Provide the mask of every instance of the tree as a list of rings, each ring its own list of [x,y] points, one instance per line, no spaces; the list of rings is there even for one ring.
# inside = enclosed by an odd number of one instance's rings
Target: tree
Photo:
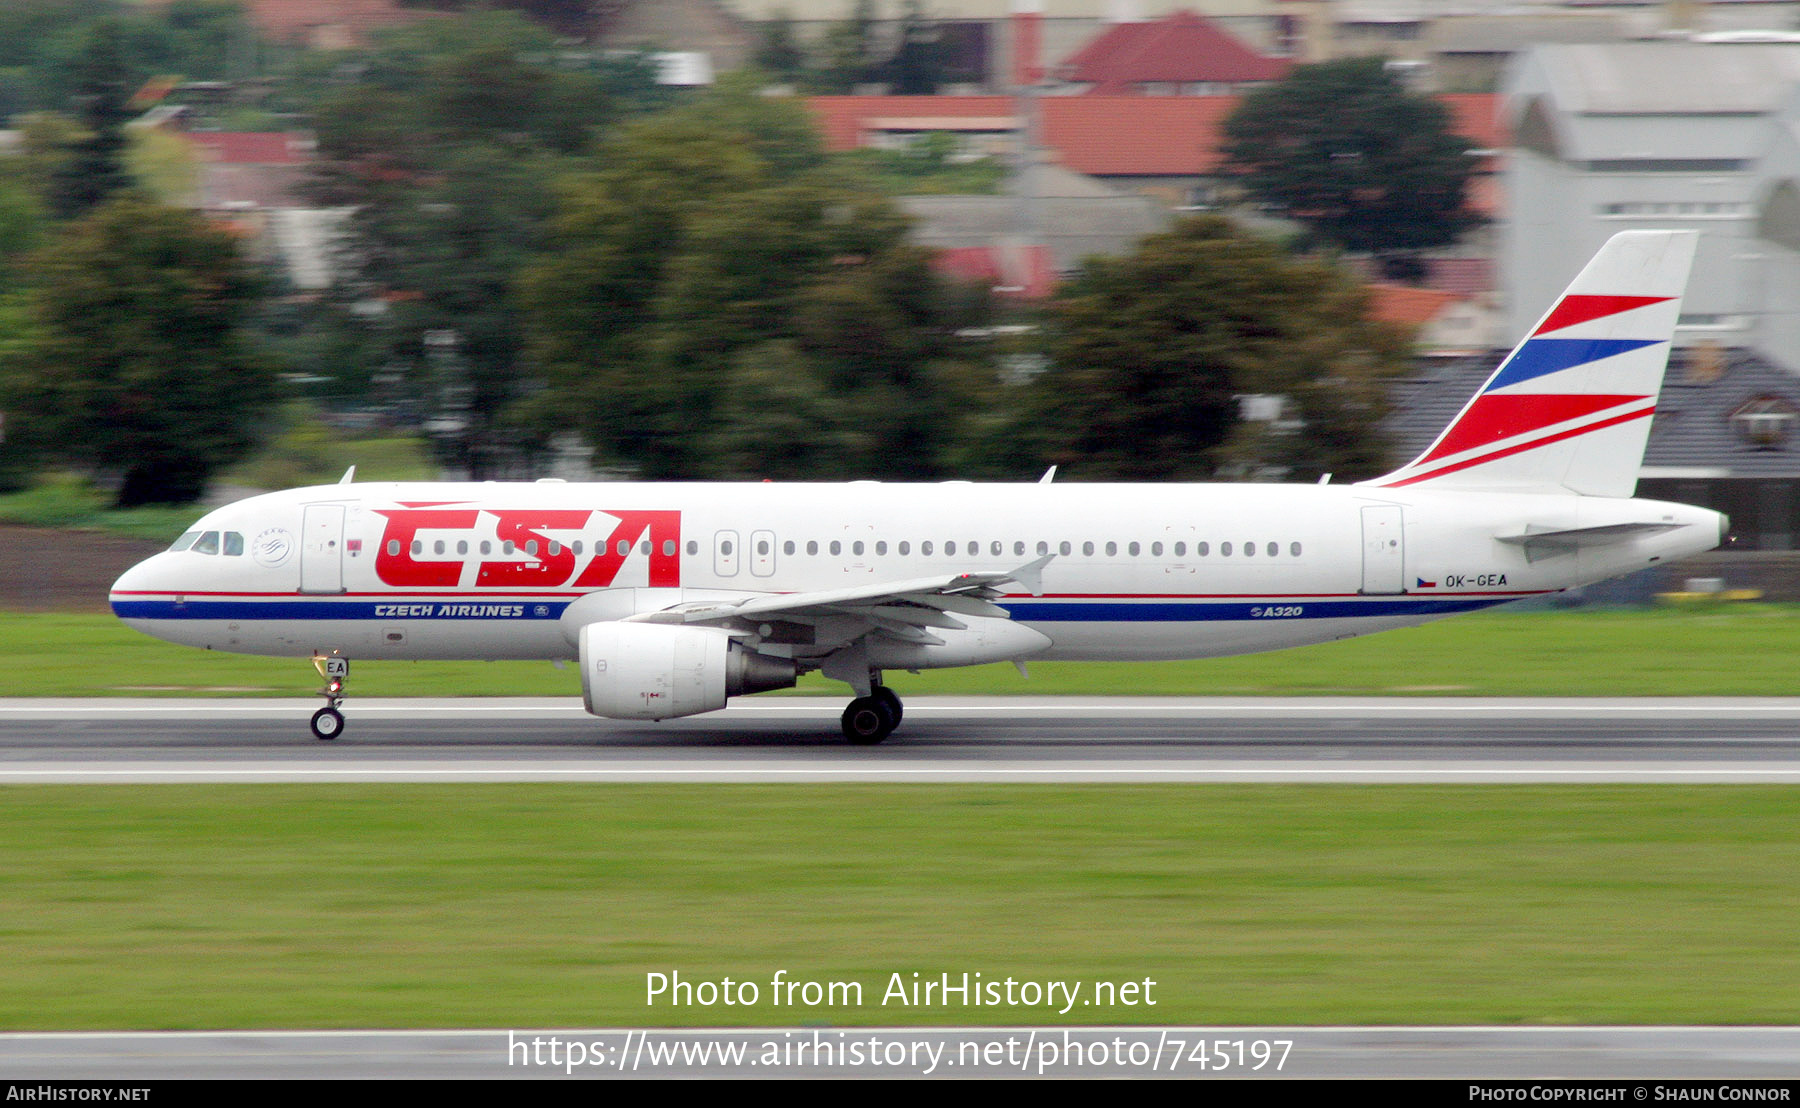
[[[1295,262],[1217,217],[1195,217],[1148,239],[1129,257],[1093,259],[1055,295],[1046,315],[1048,368],[1028,386],[1017,425],[1010,432],[1035,464],[1057,463],[1071,474],[1100,480],[1203,479],[1225,472],[1367,475],[1379,469],[1382,456],[1378,428],[1385,379],[1405,368],[1402,337],[1367,318],[1364,292],[1352,279],[1322,264]],[[1239,425],[1239,398],[1246,393],[1288,397],[1300,424],[1263,430]]]
[[[634,123],[601,151],[592,170],[566,182],[552,251],[526,274],[522,293],[530,319],[530,350],[548,385],[534,406],[545,425],[579,428],[605,456],[654,477],[818,475],[817,460],[829,456],[833,475],[937,474],[961,416],[965,365],[955,332],[980,311],[934,277],[927,254],[904,243],[905,220],[889,202],[842,179],[826,163],[818,139],[797,104],[759,96],[753,86],[729,84],[690,106]],[[775,408],[820,416],[796,421]]]
[[[61,218],[71,218],[85,213],[131,183],[124,152],[128,141],[124,127],[132,115],[127,105],[133,90],[124,55],[122,26],[117,20],[100,20],[89,29],[76,63],[75,115],[85,132],[73,143],[68,159],[57,168],[49,200],[54,213]]]
[[[1224,126],[1226,165],[1253,198],[1275,207],[1306,224],[1317,238],[1349,249],[1387,253],[1446,245],[1479,221],[1465,206],[1465,186],[1475,165],[1467,153],[1468,143],[1451,131],[1449,113],[1437,100],[1407,92],[1377,59],[1346,59],[1299,67],[1284,80],[1248,93]]]
[[[258,425],[274,395],[274,375],[245,334],[245,321],[255,302],[257,283],[239,255],[235,238],[190,212],[160,207],[127,192],[64,228],[32,261],[21,337],[0,350],[0,394],[4,394],[9,436],[18,432],[56,457],[121,476],[119,505],[187,502],[199,497],[210,474],[240,458],[255,441]]]
[[[522,321],[513,291],[519,272],[543,246],[556,195],[545,187],[624,107],[632,81],[652,87],[654,77],[627,59],[569,68],[543,30],[508,12],[436,20],[384,37],[365,60],[364,79],[326,99],[315,116],[323,160],[314,191],[323,202],[355,209],[341,248],[346,273],[334,298],[363,310],[321,313],[312,326],[336,333],[306,345],[354,355],[328,371],[338,398],[358,392],[375,375],[401,378],[392,406],[428,417],[441,460],[479,479],[529,457],[536,444],[509,416],[534,383],[521,364]]]

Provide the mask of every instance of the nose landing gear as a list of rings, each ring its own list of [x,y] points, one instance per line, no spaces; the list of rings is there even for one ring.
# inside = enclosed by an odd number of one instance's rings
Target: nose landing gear
[[[346,723],[340,709],[344,699],[343,688],[349,672],[349,660],[334,653],[328,656],[315,654],[311,660],[326,684],[316,692],[328,702],[311,717],[311,729],[316,738],[322,741],[334,740],[342,731]]]

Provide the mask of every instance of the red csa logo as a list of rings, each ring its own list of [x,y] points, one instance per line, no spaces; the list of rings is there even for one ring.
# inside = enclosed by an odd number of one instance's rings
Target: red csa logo
[[[440,504],[403,503],[400,508],[376,510],[388,520],[375,557],[376,574],[385,584],[408,587],[458,587],[467,558],[431,555],[435,550],[412,551],[419,532],[470,531],[469,548],[491,535],[495,554],[511,547],[512,557],[478,562],[474,584],[478,587],[501,589],[602,588],[610,586],[634,552],[647,557],[649,587],[679,586],[679,511],[641,510],[541,509],[529,510],[489,509]],[[586,536],[593,548],[580,567],[568,532],[585,532],[596,517],[617,521],[604,539]]]

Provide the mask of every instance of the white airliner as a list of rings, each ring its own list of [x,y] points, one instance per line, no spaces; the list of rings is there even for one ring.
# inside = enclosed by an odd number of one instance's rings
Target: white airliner
[[[1707,550],[1722,542],[1728,521],[1713,510],[1632,498],[1696,241],[1693,232],[1631,231],[1613,237],[1435,442],[1414,461],[1383,477],[1354,485],[734,483],[348,483],[259,495],[209,513],[172,546],[124,573],[110,594],[116,614],[157,638],[213,650],[311,658],[327,679],[311,729],[320,740],[339,735],[348,659],[577,659],[586,709],[615,719],[666,719],[717,710],[735,695],[785,688],[815,669],[855,690],[841,724],[851,742],[878,742],[898,725],[903,709],[882,674],[1001,661],[1186,659],[1262,651],[1355,636],[1568,589]]]

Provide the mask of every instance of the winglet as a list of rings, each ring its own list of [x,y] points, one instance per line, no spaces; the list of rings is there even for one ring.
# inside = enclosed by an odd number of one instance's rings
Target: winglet
[[[1021,585],[1034,596],[1043,595],[1042,570],[1058,555],[1048,554],[1010,572],[1003,580],[1011,580]]]
[[[353,463],[348,468],[337,484],[346,485],[352,483],[355,475],[356,467]]]

